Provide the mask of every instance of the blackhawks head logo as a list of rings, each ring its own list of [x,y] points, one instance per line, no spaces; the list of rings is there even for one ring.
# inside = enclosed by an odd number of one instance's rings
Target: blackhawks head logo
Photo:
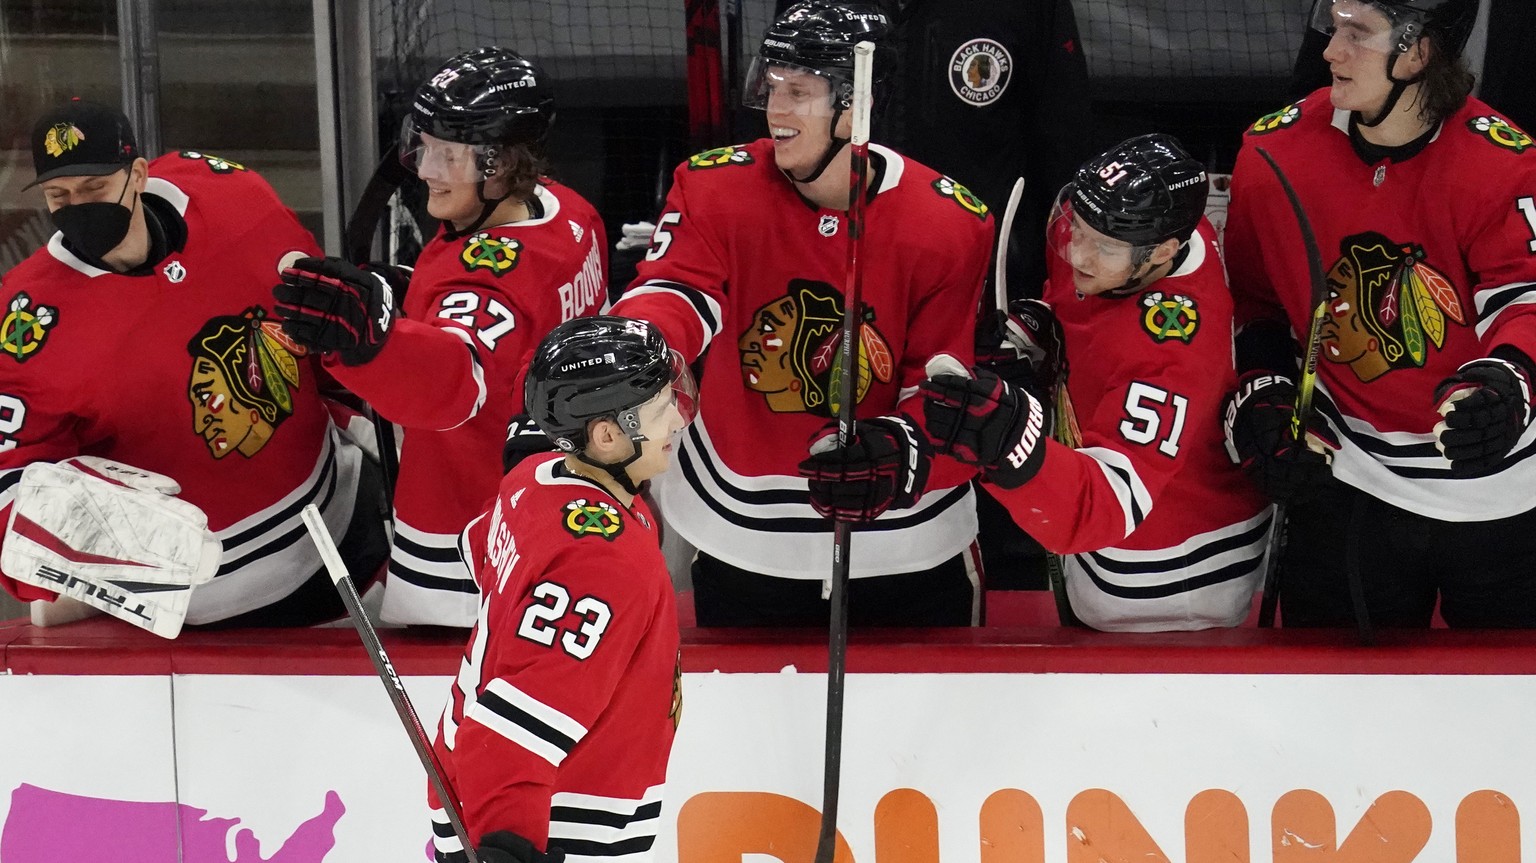
[[[44,149],[47,154],[56,158],[77,146],[81,141],[85,140],[85,136],[79,128],[69,123],[59,123],[54,125],[45,133],[43,143]]]
[[[1157,343],[1174,340],[1187,344],[1192,340],[1199,326],[1199,315],[1196,302],[1191,298],[1184,295],[1159,291],[1150,291],[1141,295],[1139,301],[1144,310],[1142,318],[1143,326]]]
[[[727,165],[743,165],[752,164],[754,160],[749,151],[737,146],[726,146],[712,149],[690,156],[687,162],[687,166],[689,171],[719,167]]]
[[[0,322],[0,348],[19,362],[24,362],[40,350],[48,334],[58,319],[58,309],[40,305],[33,309],[29,295],[19,291],[9,302],[5,316]]]
[[[493,275],[499,277],[512,270],[517,266],[523,243],[515,239],[492,237],[488,232],[481,232],[472,236],[466,241],[460,257],[466,271],[473,272],[478,269],[489,269]]]
[[[1439,271],[1425,262],[1426,252],[1417,244],[1396,242],[1377,232],[1365,232],[1345,237],[1340,244],[1341,255],[1327,273],[1328,292],[1321,332],[1322,356],[1333,363],[1347,364],[1363,383],[1396,369],[1423,367],[1430,348],[1441,348],[1446,337],[1447,319],[1462,326],[1468,322],[1454,285]]]
[[[764,394],[770,409],[776,412],[806,412],[825,417],[836,416],[842,376],[842,330],[844,311],[841,293],[826,283],[807,280],[791,280],[789,293],[757,309],[750,326],[737,340],[744,382],[748,389]],[[862,401],[874,379],[886,384],[893,379],[894,364],[890,346],[875,326],[874,311],[867,309],[858,327],[859,337],[855,402]]]
[[[294,395],[301,385],[299,358],[305,356],[308,350],[289,339],[278,323],[265,320],[265,310],[254,306],[239,316],[220,316],[209,320],[186,345],[193,360],[187,394],[193,410],[193,432],[202,437],[215,460],[236,453],[250,459],[264,447],[279,425],[295,411]]]
[[[945,176],[941,176],[930,185],[940,196],[951,199],[965,210],[984,220],[988,216],[989,208],[985,203],[965,186]]]
[[[611,541],[623,532],[623,522],[619,511],[611,505],[602,501],[591,503],[584,499],[578,499],[565,504],[563,525],[574,537],[595,536]]]

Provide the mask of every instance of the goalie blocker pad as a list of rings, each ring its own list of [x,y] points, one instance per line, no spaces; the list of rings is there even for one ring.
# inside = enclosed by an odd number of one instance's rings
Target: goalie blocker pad
[[[81,456],[58,463],[38,462],[24,468],[16,488],[0,561],[0,568],[12,579],[57,592],[168,639],[179,635],[188,607],[192,588],[213,578],[222,552],[220,541],[207,528],[207,518],[197,506],[173,497],[180,487],[167,477],[97,457]]]

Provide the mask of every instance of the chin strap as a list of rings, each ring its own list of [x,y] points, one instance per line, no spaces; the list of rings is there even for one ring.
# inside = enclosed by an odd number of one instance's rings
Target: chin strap
[[[506,195],[493,199],[486,198],[484,193],[485,181],[481,180],[476,187],[477,197],[483,204],[480,214],[470,225],[461,229],[454,227],[451,222],[446,223],[445,238],[449,240],[458,240],[472,233],[482,227],[489,219],[497,207],[510,197],[510,192]]]
[[[1393,86],[1382,108],[1375,117],[1367,120],[1362,112],[1354,112],[1355,121],[1360,127],[1371,128],[1376,127],[1390,115],[1408,86],[1423,79],[1422,73],[1410,79],[1402,80],[1394,78],[1392,72],[1396,59],[1403,55],[1401,50],[1388,55],[1386,62],[1386,73],[1388,80],[1392,82]]]
[[[837,125],[844,109],[840,106],[834,112],[831,118],[829,128],[830,141],[820,160],[809,176],[804,178],[796,177],[788,172],[784,172],[792,181],[802,184],[812,183],[818,179],[842,149],[850,143],[851,139],[837,137],[836,132]]]
[[[600,469],[607,473],[627,492],[632,495],[639,495],[639,489],[627,472],[627,467],[642,456],[642,439],[632,439],[634,447],[634,454],[621,461],[613,463],[600,462],[588,456],[584,450],[574,453],[580,461]]]

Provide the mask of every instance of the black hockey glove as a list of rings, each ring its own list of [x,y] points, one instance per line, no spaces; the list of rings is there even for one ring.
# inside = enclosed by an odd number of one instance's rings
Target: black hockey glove
[[[1011,385],[1031,388],[1040,396],[1050,393],[1065,371],[1064,340],[1062,330],[1049,305],[1042,300],[1026,299],[1013,301],[1007,314],[997,312],[979,317],[976,344],[977,362],[979,366],[995,373]]]
[[[1481,477],[1495,472],[1524,432],[1532,418],[1531,385],[1528,373],[1517,364],[1502,359],[1486,358],[1466,363],[1436,387],[1434,398],[1438,410],[1445,418],[1433,428],[1438,448],[1451,463],[1451,476],[1458,478]]]
[[[508,472],[524,459],[530,456],[553,451],[555,447],[550,438],[533,422],[528,414],[520,413],[510,420],[502,453],[503,472]]]
[[[974,378],[948,374],[933,375],[920,386],[924,401],[925,428],[939,453],[950,455],[961,462],[978,466],[984,479],[1002,488],[1010,489],[1022,486],[1037,474],[1045,458],[1047,433],[1044,408],[1040,400],[1026,390],[1009,384],[990,371],[977,368]]]
[[[336,352],[345,365],[358,365],[368,362],[379,352],[394,322],[395,314],[393,280],[398,280],[398,273],[389,267],[385,274],[361,269],[339,258],[301,258],[281,272],[282,281],[273,289],[277,313],[283,320],[284,330],[296,341],[317,352]]]
[[[555,848],[547,852],[539,852],[529,840],[517,834],[507,831],[498,831],[484,835],[481,839],[481,844],[475,849],[477,858],[483,863],[563,863],[565,856],[563,849]]]
[[[923,493],[931,464],[931,450],[915,424],[905,416],[897,415],[857,421],[854,441],[844,449],[837,446],[837,422],[830,421],[812,437],[809,447],[810,457],[798,465],[799,474],[808,479],[811,506],[822,516],[853,523],[869,523],[887,510],[910,508]]]
[[[1276,501],[1287,502],[1303,499],[1331,477],[1331,453],[1314,450],[1296,440],[1291,428],[1298,391],[1294,383],[1287,377],[1269,371],[1254,371],[1241,376],[1237,390],[1225,400],[1223,426],[1229,457],[1251,477],[1265,494]],[[1303,436],[1315,437],[1326,447],[1336,450],[1339,443],[1329,428],[1314,415]]]

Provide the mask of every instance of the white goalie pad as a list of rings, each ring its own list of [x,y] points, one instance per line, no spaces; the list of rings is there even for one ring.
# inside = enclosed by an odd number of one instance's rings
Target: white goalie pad
[[[193,587],[213,578],[222,550],[200,508],[172,496],[180,487],[169,478],[104,459],[83,456],[56,463],[38,462],[25,467],[18,483],[0,559],[0,568],[12,579],[48,589],[169,639],[180,633]]]

